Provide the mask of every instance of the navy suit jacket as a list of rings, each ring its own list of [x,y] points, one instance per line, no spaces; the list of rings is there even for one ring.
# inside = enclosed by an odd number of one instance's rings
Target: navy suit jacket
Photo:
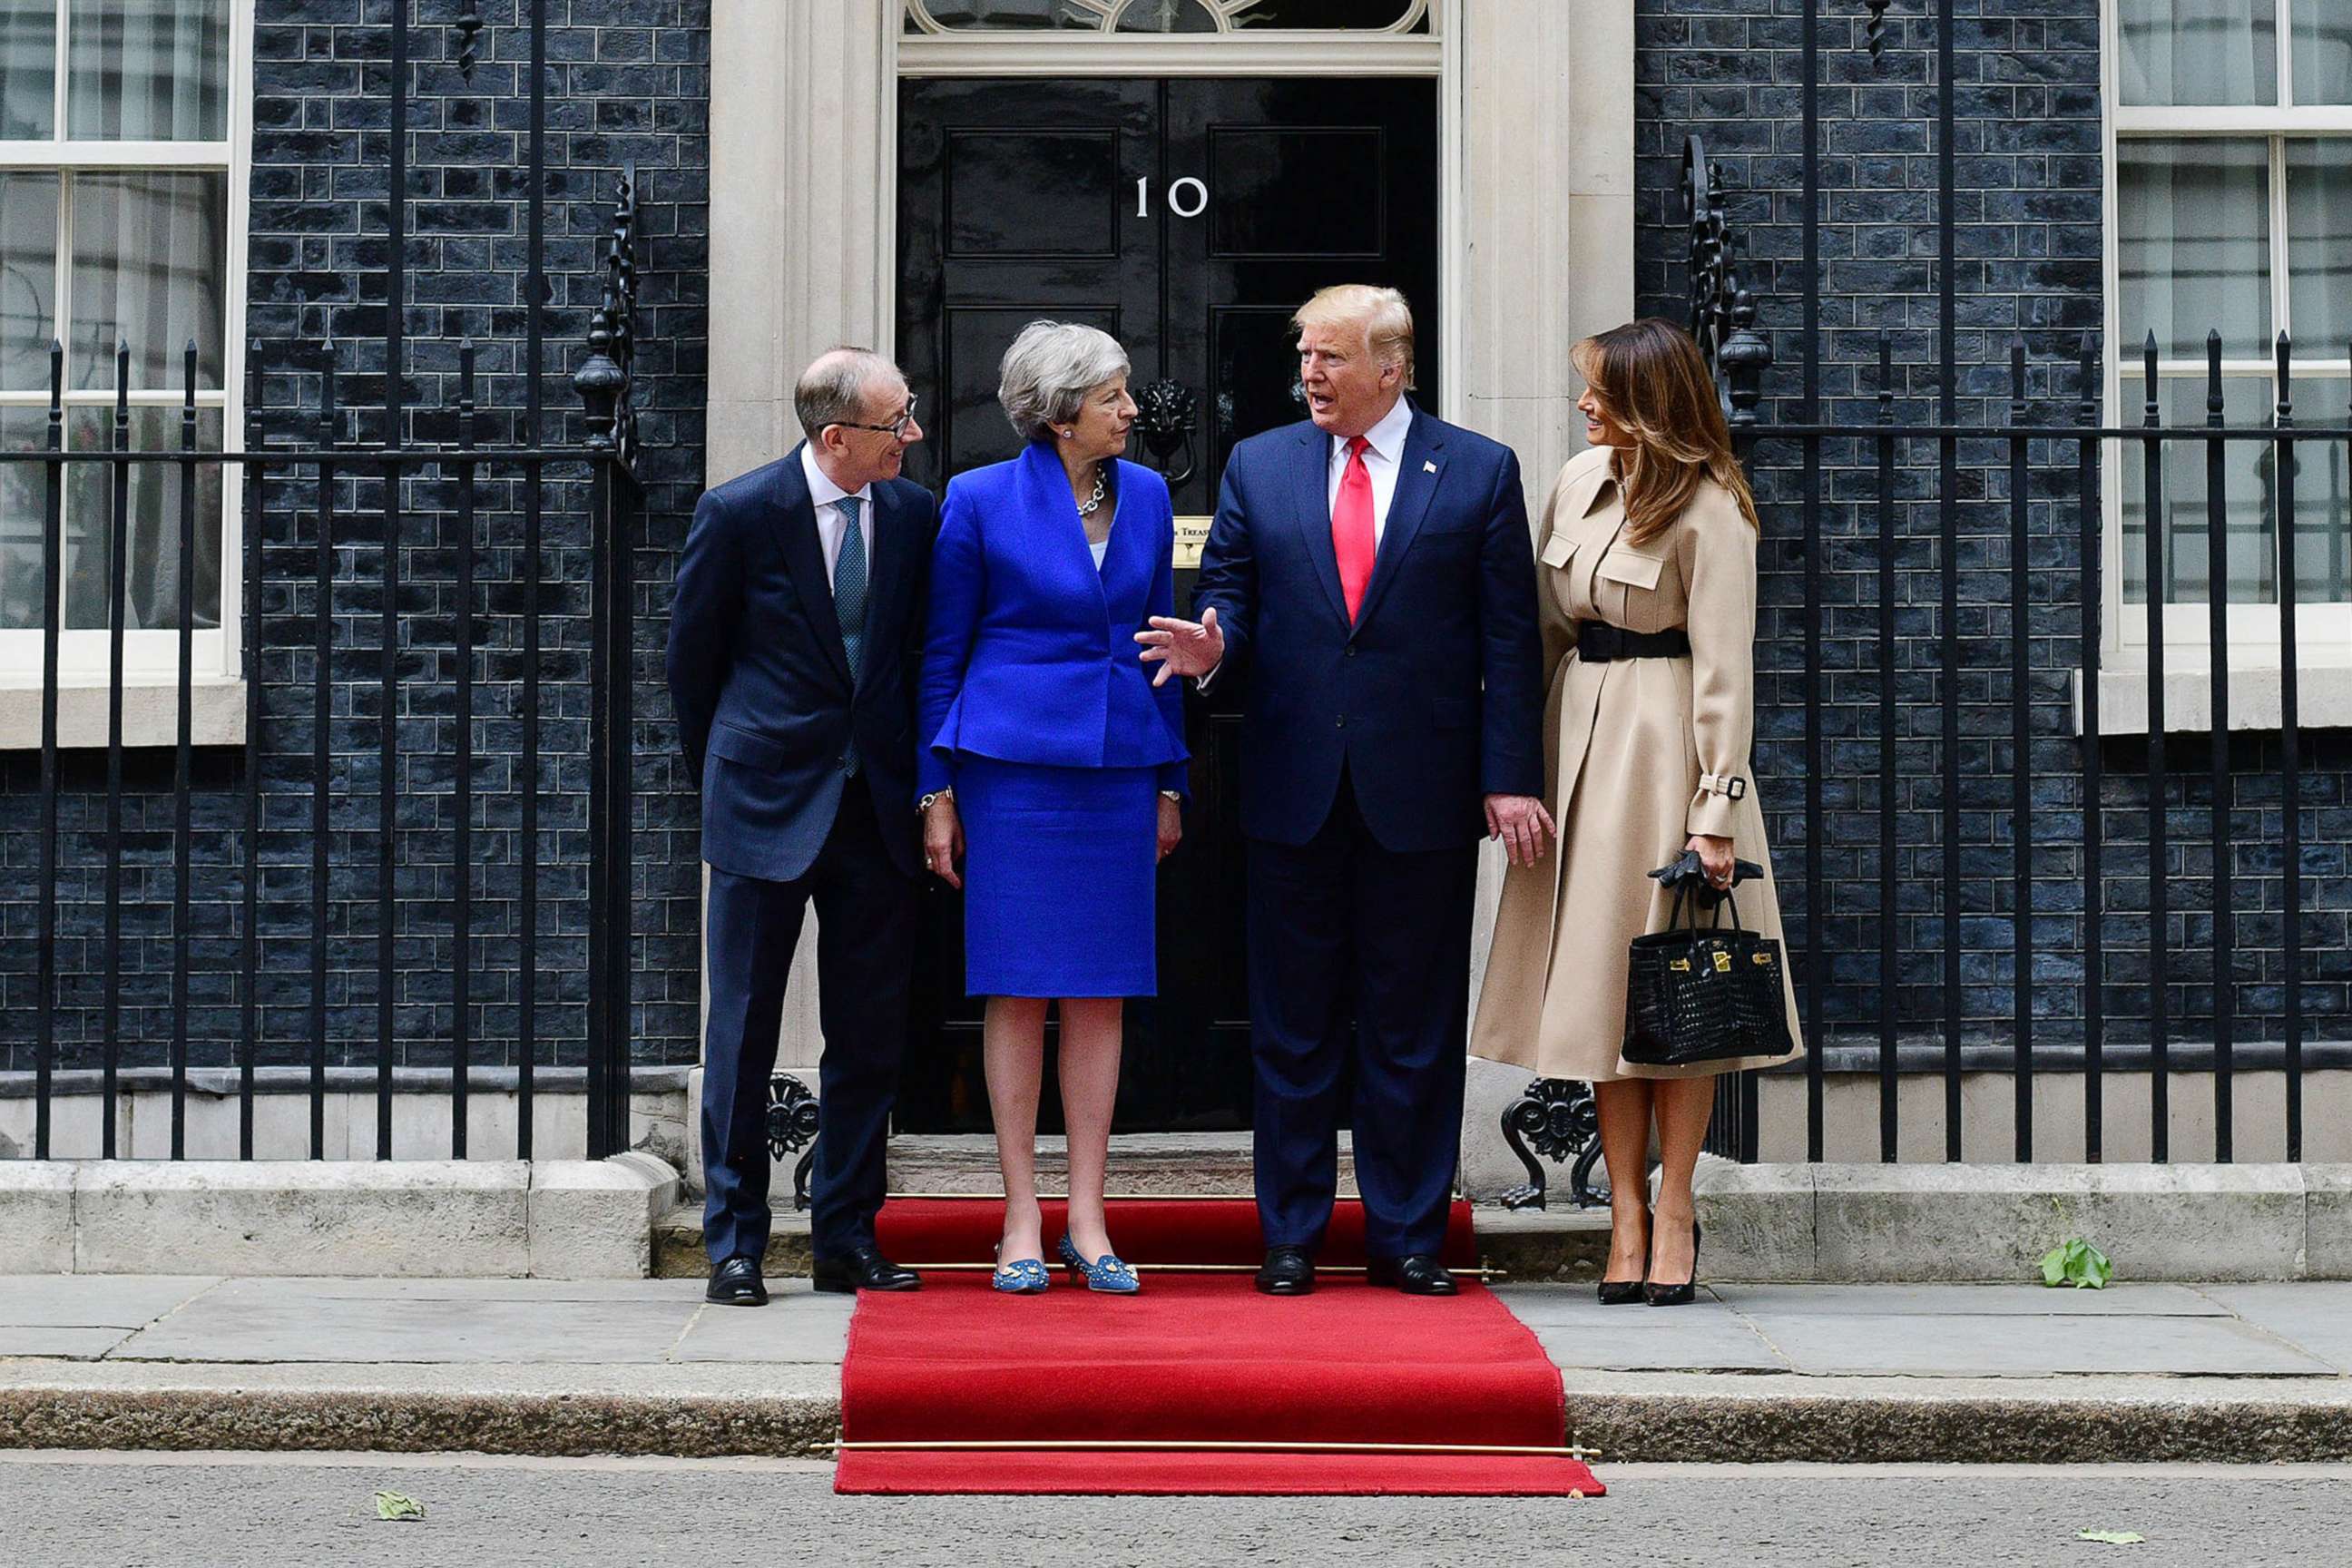
[[[1154,689],[1133,637],[1150,616],[1173,614],[1172,510],[1165,480],[1156,471],[1121,460],[1116,464],[1117,507],[1104,564],[1097,570],[1062,463],[1050,445],[1036,442],[1017,458],[958,474],[949,484],[931,565],[928,637],[922,676],[919,787],[924,793],[950,786],[958,752],[1004,761],[1075,767],[1158,768],[1162,789],[1185,789],[1182,694],[1176,680]]]
[[[1243,681],[1241,824],[1245,836],[1297,847],[1313,838],[1332,809],[1343,767],[1371,832],[1388,850],[1408,854],[1459,847],[1484,836],[1486,794],[1541,795],[1541,659],[1532,546],[1517,461],[1509,448],[1414,408],[1372,574],[1352,626],[1346,612],[1331,535],[1328,488],[1330,437],[1309,421],[1259,434],[1233,449],[1192,601],[1193,616],[1214,605],[1227,649],[1214,682]]]
[[[774,881],[795,880],[813,865],[839,812],[853,741],[863,786],[871,791],[888,854],[907,876],[919,875],[919,824],[912,808],[914,690],[936,504],[921,486],[899,479],[873,485],[866,618],[862,667],[854,687],[799,447],[787,457],[703,493],[677,567],[667,672],[685,757],[702,795],[702,859],[721,871]]]

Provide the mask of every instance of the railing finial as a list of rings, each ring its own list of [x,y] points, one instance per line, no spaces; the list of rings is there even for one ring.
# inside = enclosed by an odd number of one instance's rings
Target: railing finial
[[[487,24],[480,13],[478,0],[462,0],[463,9],[451,25],[460,37],[456,60],[462,78],[470,86],[478,59],[478,36]]]
[[[636,173],[632,163],[619,172],[614,223],[608,246],[602,298],[590,321],[589,356],[573,377],[573,385],[586,405],[588,434],[585,444],[592,451],[615,454],[624,468],[634,473],[636,455],[636,424],[629,395],[633,378],[636,279],[633,239],[638,214]]]
[[[1706,159],[1701,139],[1694,135],[1685,139],[1683,161],[1683,194],[1689,233],[1688,330],[1698,342],[1716,380],[1724,411],[1736,443],[1753,438],[1763,376],[1775,360],[1769,342],[1755,330],[1759,308],[1739,273],[1736,257],[1746,247],[1744,238],[1730,230],[1726,214],[1727,197],[1721,172]]]

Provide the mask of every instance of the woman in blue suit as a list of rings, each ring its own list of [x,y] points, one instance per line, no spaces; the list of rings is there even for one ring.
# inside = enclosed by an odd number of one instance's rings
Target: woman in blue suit
[[[1173,608],[1172,512],[1166,483],[1152,470],[1119,459],[1137,410],[1127,390],[1129,358],[1114,338],[1088,326],[1039,321],[1024,328],[1003,358],[999,400],[1027,448],[1017,458],[958,475],[949,484],[933,558],[922,690],[919,781],[928,868],[965,891],[967,992],[987,998],[983,1059],[1008,1204],[994,1283],[1003,1291],[1035,1294],[1047,1285],[1034,1173],[1034,1139],[1047,1003],[1060,1003],[1059,1072],[1068,1144],[1068,1229],[1056,1247],[1062,1261],[1094,1290],[1132,1293],[1138,1279],[1111,1247],[1103,1215],[1108,1141],[1118,1077],[1124,997],[1155,994],[1154,867],[1179,841],[1187,757],[1180,688],[1153,689],[1132,652],[1134,632]]]

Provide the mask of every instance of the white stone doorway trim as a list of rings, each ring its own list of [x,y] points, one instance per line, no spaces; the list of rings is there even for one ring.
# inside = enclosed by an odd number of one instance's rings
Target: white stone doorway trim
[[[1520,455],[1533,511],[1538,512],[1559,465],[1584,446],[1568,343],[1632,316],[1633,302],[1633,0],[1434,0],[1432,36],[1272,35],[1169,37],[904,37],[898,0],[842,0],[779,6],[771,0],[714,0],[712,57],[711,321],[706,480],[713,484],[782,456],[797,441],[790,393],[799,367],[835,342],[894,350],[897,277],[896,84],[903,74],[1437,76],[1440,85],[1442,416],[1504,440]],[[813,941],[804,936],[788,994],[780,1064],[806,1070],[820,1052]],[[1472,1118],[1493,1123],[1474,1082]],[[1489,920],[1482,915],[1475,952],[1482,968]]]

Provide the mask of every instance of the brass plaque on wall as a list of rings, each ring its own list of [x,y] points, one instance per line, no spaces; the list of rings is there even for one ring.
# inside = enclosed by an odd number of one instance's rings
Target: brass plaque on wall
[[[1174,517],[1173,565],[1177,571],[1197,571],[1201,564],[1202,550],[1210,532],[1213,518],[1207,515],[1187,516]]]

